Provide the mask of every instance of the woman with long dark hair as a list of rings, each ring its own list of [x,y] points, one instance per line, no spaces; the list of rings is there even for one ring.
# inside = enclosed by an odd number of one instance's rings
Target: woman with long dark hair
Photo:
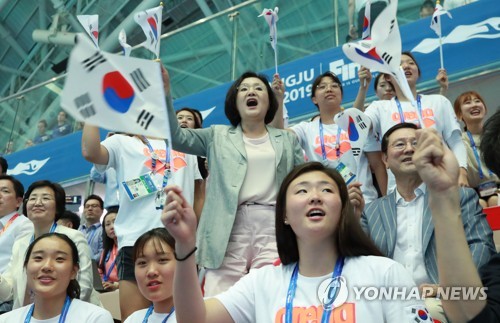
[[[116,265],[116,259],[118,252],[118,246],[116,234],[114,230],[114,224],[118,211],[118,207],[109,207],[102,221],[103,229],[102,233],[103,249],[98,266],[99,271],[104,289],[111,291],[115,290],[119,288],[119,282]]]
[[[195,247],[196,218],[192,209],[182,196],[181,191],[175,187],[168,187],[167,204],[162,215],[162,221],[176,241],[175,254],[177,265],[174,281],[174,301],[176,305],[176,317],[179,322],[296,322],[304,320],[327,322],[340,320],[362,322],[414,322],[417,318],[424,319],[429,316],[421,300],[404,298],[410,290],[417,290],[414,282],[401,264],[384,257],[361,228],[350,202],[347,188],[340,174],[317,161],[295,167],[284,180],[277,196],[276,215],[276,234],[281,266],[267,266],[251,272],[227,291],[213,298],[204,300],[196,280],[196,266],[192,253]],[[379,298],[375,301],[361,291],[369,287],[391,287],[397,287],[407,292],[398,297]]]

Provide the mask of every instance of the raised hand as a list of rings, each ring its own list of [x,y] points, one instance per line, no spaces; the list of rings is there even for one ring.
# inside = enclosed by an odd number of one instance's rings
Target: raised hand
[[[359,182],[354,182],[352,183],[351,183],[347,186],[348,190],[349,197],[352,207],[353,205],[355,215],[359,217],[361,217],[361,215],[365,206],[365,203],[363,195],[361,189],[362,184]]]
[[[165,206],[162,212],[161,219],[162,223],[176,241],[176,250],[190,250],[194,247],[196,239],[197,217],[191,205],[185,200],[180,187],[174,185],[170,185],[165,188],[165,192],[167,195]]]
[[[360,87],[362,87],[367,88],[369,85],[371,81],[372,77],[372,75],[369,69],[363,66],[361,66],[358,70],[358,76],[360,83]]]
[[[161,72],[162,76],[163,84],[165,95],[170,95],[170,79],[169,74],[165,67],[162,64],[161,66]]]
[[[451,188],[458,186],[458,181],[459,169],[458,162],[455,156],[447,146],[442,141],[435,129],[422,129],[417,131],[416,136],[418,144],[414,154],[412,158],[421,178],[426,184],[429,189],[437,191],[445,191]]]
[[[279,74],[274,74],[273,79],[271,86],[272,89],[277,99],[279,104],[283,104],[282,103],[284,99],[285,87],[284,82],[280,79]]]

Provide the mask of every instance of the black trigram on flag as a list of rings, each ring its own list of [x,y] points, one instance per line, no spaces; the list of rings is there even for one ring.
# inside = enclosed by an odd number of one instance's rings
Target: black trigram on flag
[[[85,120],[86,119],[96,114],[95,110],[89,95],[90,94],[86,93],[76,98],[75,97],[74,102],[79,112],[82,116]]]
[[[361,149],[359,148],[352,148],[353,155],[356,157],[360,155],[361,151]]]
[[[131,76],[134,83],[139,90],[141,92],[142,92],[150,86],[149,82],[147,81],[142,72],[140,69],[137,69],[131,73],[130,76]]]
[[[361,129],[364,129],[368,127],[366,125],[360,116],[356,116],[355,118],[358,125]]]
[[[138,124],[146,130],[147,130],[150,124],[154,118],[154,115],[151,113],[145,110],[142,110],[139,115],[136,121],[137,125]]]
[[[105,62],[106,62],[106,60],[102,54],[100,52],[96,51],[93,55],[81,62],[84,68],[87,72],[92,72],[93,69],[99,65]]]
[[[390,65],[390,63],[393,58],[391,55],[386,52],[384,52],[381,56],[381,57],[386,63]]]

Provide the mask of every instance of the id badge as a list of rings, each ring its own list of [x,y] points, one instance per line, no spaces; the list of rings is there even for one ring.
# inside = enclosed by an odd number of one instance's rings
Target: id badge
[[[497,190],[497,185],[495,181],[488,181],[482,183],[478,186],[478,190],[480,197],[487,197],[496,194]]]
[[[132,201],[148,196],[158,191],[158,189],[155,184],[150,174],[148,173],[127,181],[123,181],[122,184],[128,197]]]
[[[335,169],[338,171],[344,180],[347,186],[351,181],[353,181],[356,176],[344,163],[340,162],[339,162]]]
[[[162,210],[166,201],[166,195],[164,191],[165,190],[159,190],[156,192],[155,203],[156,210]]]

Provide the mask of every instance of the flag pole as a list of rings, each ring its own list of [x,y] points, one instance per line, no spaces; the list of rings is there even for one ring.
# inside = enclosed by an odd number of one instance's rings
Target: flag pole
[[[441,69],[444,69],[443,48],[442,50],[442,28],[441,23],[440,16],[437,16],[439,29],[439,41],[440,57],[440,61]],[[436,0],[436,5],[440,5],[440,0]]]
[[[161,62],[160,57],[159,59],[160,43],[161,37],[161,33],[160,31],[160,35],[158,35],[158,54],[157,52],[155,61],[160,62]],[[161,31],[161,27],[162,22],[160,18],[159,24],[160,24],[159,30]],[[159,2],[161,3],[159,4],[162,8],[163,11],[163,2]]]

